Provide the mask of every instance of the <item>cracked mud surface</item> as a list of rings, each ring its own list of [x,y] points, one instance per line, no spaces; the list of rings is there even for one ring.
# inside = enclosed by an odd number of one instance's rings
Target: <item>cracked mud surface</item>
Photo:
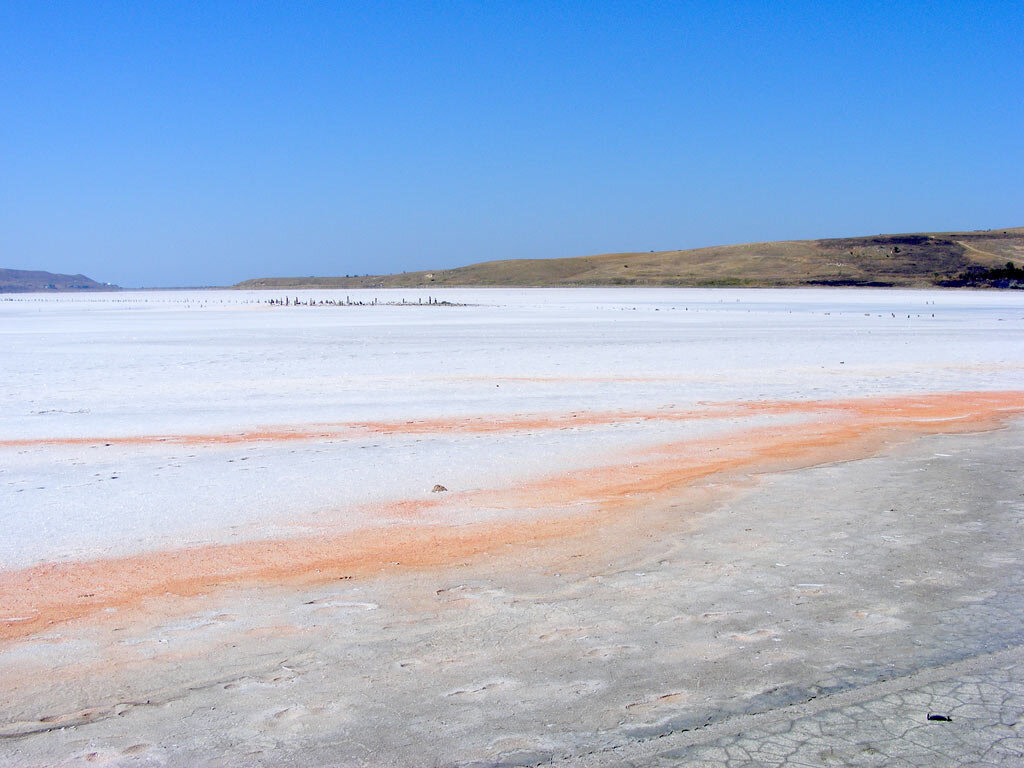
[[[684,766],[874,765],[1021,765],[1024,706],[1024,582],[1021,578],[1024,513],[1024,425],[1019,423],[982,434],[926,437],[873,458],[754,478],[736,488],[700,487],[674,504],[625,518],[614,527],[552,544],[495,551],[443,569],[390,567],[376,576],[309,586],[240,585],[196,597],[152,599],[136,614],[66,624],[7,646],[0,656],[0,765],[237,766],[477,765]],[[929,713],[952,717],[950,722],[926,720]]]
[[[581,763],[590,768],[633,765],[664,766],[703,766],[710,768],[807,765],[816,766],[979,766],[1020,765],[1024,758],[1024,651],[1017,647],[1003,652],[909,676],[892,684],[872,684],[841,698],[774,711],[760,717],[742,718],[721,728],[677,734],[645,745],[623,748],[585,757]],[[919,678],[940,677],[936,682],[919,684]],[[715,731],[734,731],[720,736]]]

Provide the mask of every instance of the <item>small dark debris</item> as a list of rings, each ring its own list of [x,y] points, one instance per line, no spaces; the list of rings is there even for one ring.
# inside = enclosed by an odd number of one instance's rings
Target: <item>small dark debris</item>
[[[927,720],[929,721],[948,722],[952,722],[952,718],[946,715],[929,713],[927,716]]]

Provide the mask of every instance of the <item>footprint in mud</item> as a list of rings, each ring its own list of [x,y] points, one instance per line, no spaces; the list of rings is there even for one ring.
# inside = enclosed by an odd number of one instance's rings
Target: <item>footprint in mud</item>
[[[681,703],[689,698],[689,694],[681,691],[664,694],[651,699],[648,699],[631,703],[626,705],[625,709],[635,712],[646,712],[676,705]]]
[[[56,725],[62,728],[84,725],[105,717],[113,713],[114,709],[110,707],[93,708],[85,709],[76,712],[40,717],[38,722],[49,725]]]
[[[375,610],[379,608],[379,604],[372,602],[366,602],[343,600],[333,597],[327,597],[304,602],[303,605],[311,608],[316,611],[327,609],[337,612],[358,612]]]
[[[162,631],[162,635],[170,637],[185,636],[190,636],[204,629],[217,626],[217,622],[209,621],[199,622],[186,626],[179,626]]]
[[[279,684],[292,681],[298,677],[299,673],[291,669],[280,668],[268,674],[255,678],[258,682],[270,684]]]
[[[275,713],[271,718],[272,721],[278,723],[287,723],[299,718],[308,713],[308,710],[302,706],[290,707]]]
[[[856,623],[851,632],[861,635],[871,635],[884,634],[903,629],[908,626],[908,622],[891,615],[894,611],[882,609],[878,612],[856,611],[851,614]]]
[[[301,672],[285,666],[281,666],[261,675],[249,676],[228,682],[221,687],[225,690],[232,690],[254,686],[278,685],[290,682],[300,676]]]
[[[446,602],[456,602],[462,600],[478,600],[484,598],[495,598],[504,596],[506,594],[505,590],[486,587],[472,586],[463,584],[447,588],[437,590],[435,594],[440,599]]]
[[[595,658],[609,658],[634,653],[639,650],[637,646],[629,645],[615,645],[613,646],[604,646],[591,649],[584,653],[584,657]]]
[[[207,612],[186,617],[174,624],[165,624],[155,628],[160,637],[186,635],[190,635],[202,630],[209,629],[220,625],[234,622],[239,617],[235,614]]]
[[[798,584],[792,587],[795,596],[800,597],[815,597],[824,594],[825,588],[825,584],[811,584]]]
[[[731,633],[725,636],[728,638],[743,643],[755,643],[775,637],[779,634],[772,630],[764,629],[760,629],[744,633]]]
[[[733,613],[728,611],[714,611],[702,613],[700,618],[709,621],[718,621]]]
[[[320,599],[306,602],[300,607],[308,612],[304,618],[297,620],[303,622],[320,620],[335,621],[342,620],[379,609],[379,605],[371,602],[363,602],[341,601],[329,599]]]
[[[577,640],[586,638],[588,631],[592,628],[584,627],[568,627],[554,630],[538,636],[538,640],[542,642],[548,642],[569,639]]]
[[[954,599],[958,602],[970,603],[971,602],[980,602],[991,599],[997,595],[997,592],[989,590],[979,593],[962,595]]]
[[[285,731],[292,732],[305,729],[309,724],[311,718],[316,718],[326,710],[322,707],[307,707],[303,705],[296,705],[279,710],[266,717],[263,722],[266,729],[273,731]]]
[[[698,617],[691,614],[677,614],[656,622],[657,625],[666,624],[688,623],[696,620]]]
[[[478,698],[490,694],[507,687],[512,684],[512,681],[506,680],[492,680],[447,693],[445,697],[465,697]]]
[[[307,631],[304,627],[286,624],[282,625],[275,625],[257,626],[245,631],[244,635],[251,637],[282,637],[298,635]]]

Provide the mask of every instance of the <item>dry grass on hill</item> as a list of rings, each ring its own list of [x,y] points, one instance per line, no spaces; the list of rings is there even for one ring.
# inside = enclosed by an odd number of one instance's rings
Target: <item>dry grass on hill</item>
[[[239,283],[236,288],[351,288],[457,286],[596,286],[619,285],[679,286],[796,286],[821,285],[890,286],[929,286],[955,279],[969,269],[1003,267],[1007,261],[1024,262],[1024,228],[985,231],[886,235],[834,239],[756,243],[672,251],[607,254],[570,258],[489,261],[452,269],[374,276],[346,277],[262,278]]]

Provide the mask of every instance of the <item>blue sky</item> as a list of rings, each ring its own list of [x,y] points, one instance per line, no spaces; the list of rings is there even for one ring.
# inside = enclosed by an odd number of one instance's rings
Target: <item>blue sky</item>
[[[128,286],[227,284],[257,276],[362,274],[445,267],[491,259],[570,256],[625,250],[656,250],[761,240],[1024,225],[1024,15],[1018,3],[439,2],[349,3],[11,2],[0,7],[0,266],[73,272]]]

